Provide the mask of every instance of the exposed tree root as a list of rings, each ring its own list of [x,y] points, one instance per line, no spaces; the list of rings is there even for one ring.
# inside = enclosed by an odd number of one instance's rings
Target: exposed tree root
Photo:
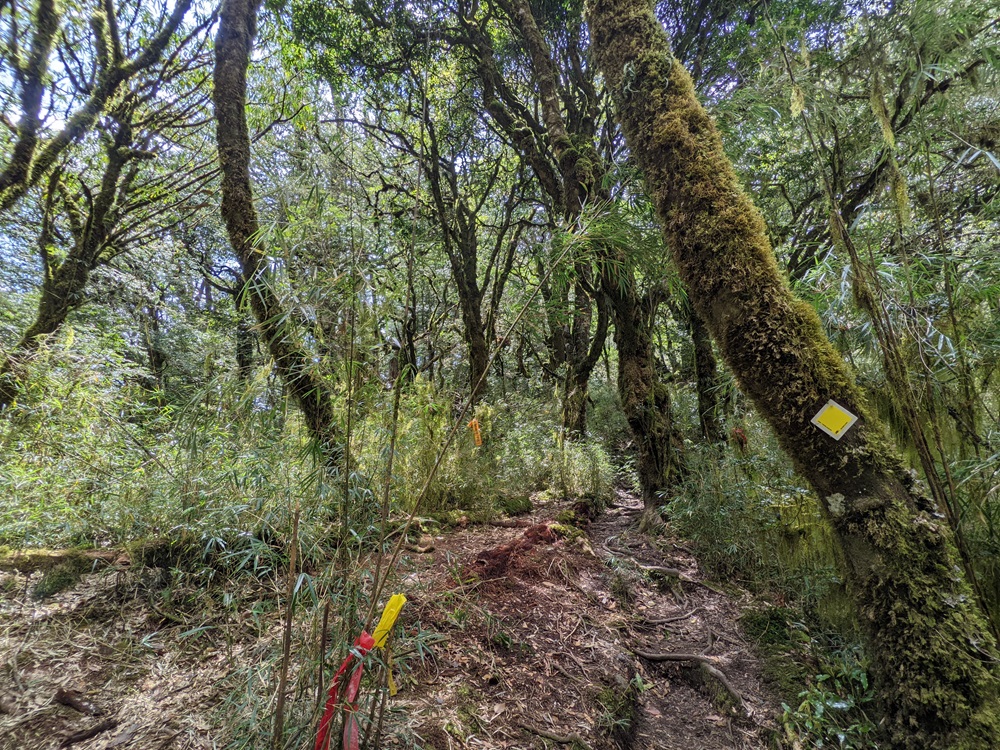
[[[638,625],[643,626],[650,626],[665,625],[689,619],[691,617],[702,610],[698,607],[684,614],[665,618],[651,619],[645,619],[639,622]]]
[[[587,750],[593,750],[592,746],[578,734],[574,733],[566,735],[560,735],[535,727],[524,722],[520,722],[519,726],[523,729],[538,736],[548,739],[559,744],[571,744],[575,743]]]
[[[729,680],[722,671],[717,668],[712,657],[700,654],[678,653],[657,653],[634,650],[636,655],[648,661],[657,662],[694,662],[699,663],[702,670],[717,680],[736,702],[745,716],[750,716],[750,711],[742,695],[738,690]]]

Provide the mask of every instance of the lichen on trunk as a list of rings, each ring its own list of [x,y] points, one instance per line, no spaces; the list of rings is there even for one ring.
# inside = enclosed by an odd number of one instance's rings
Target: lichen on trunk
[[[784,448],[816,490],[843,554],[848,578],[886,714],[884,729],[890,746],[912,750],[948,748],[991,748],[1000,734],[996,646],[962,573],[947,526],[932,511],[868,409],[847,367],[826,338],[814,309],[794,296],[778,268],[761,217],[739,185],[714,123],[696,98],[690,77],[672,57],[666,35],[647,0],[591,0],[587,10],[596,58],[614,99],[628,146],[646,178],[648,190],[696,312],[702,317],[742,388],[771,425]],[[831,398],[861,417],[839,442],[813,426],[809,420]]]
[[[322,452],[328,469],[339,468],[344,453],[331,390],[314,367],[310,356],[301,345],[272,283],[268,259],[259,240],[259,224],[253,201],[250,173],[250,138],[246,116],[247,74],[261,0],[227,0],[221,5],[219,29],[216,41],[213,98],[222,182],[221,213],[233,248],[239,260],[245,285],[245,295],[257,321],[260,335],[268,347],[277,371],[298,405],[311,436]]]

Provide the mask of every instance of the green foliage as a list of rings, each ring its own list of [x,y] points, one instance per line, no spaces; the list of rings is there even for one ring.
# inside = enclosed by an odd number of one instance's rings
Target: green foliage
[[[630,682],[619,676],[614,684],[604,686],[597,696],[597,701],[602,710],[597,719],[597,726],[604,732],[611,736],[619,747],[629,747],[630,739],[634,733],[638,702],[638,695],[646,688],[640,676],[636,675]]]
[[[851,621],[843,614],[844,602],[828,525],[822,518],[814,495],[793,472],[788,461],[775,443],[767,428],[754,420],[744,419],[741,423],[752,449],[745,454],[719,454],[713,447],[699,446],[690,454],[690,471],[683,491],[667,505],[670,518],[681,533],[696,542],[700,561],[721,578],[734,578],[752,587],[760,586],[831,618],[830,625],[843,626]]]
[[[866,712],[874,701],[874,691],[869,683],[867,672],[855,649],[841,647],[831,651],[830,644],[818,645],[803,633],[804,638],[811,642],[813,654],[819,658],[820,671],[808,689],[800,693],[797,708],[783,702],[782,721],[786,734],[791,739],[806,743],[808,747],[858,750],[876,748],[876,725]]]
[[[421,513],[450,517],[486,518],[499,510],[511,514],[527,512],[531,507],[531,495],[546,491],[566,497],[593,498],[603,503],[610,495],[613,470],[606,452],[597,441],[565,442],[561,441],[557,406],[513,395],[504,400],[487,401],[476,406],[475,417],[480,423],[484,444],[477,448],[471,430],[462,425],[452,447],[443,457],[421,507]],[[458,415],[449,394],[437,392],[424,378],[418,378],[402,397],[393,478],[393,497],[403,508],[412,508]],[[357,445],[358,460],[365,472],[373,474],[385,463],[377,443],[367,439]],[[371,435],[377,428],[368,421],[359,425],[359,434]],[[377,427],[384,435],[387,425]]]

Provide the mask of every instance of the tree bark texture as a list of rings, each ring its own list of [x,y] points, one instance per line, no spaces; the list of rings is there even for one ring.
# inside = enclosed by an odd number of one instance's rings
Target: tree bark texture
[[[615,321],[614,337],[618,353],[618,391],[623,410],[637,444],[637,471],[647,518],[654,518],[662,495],[669,495],[683,479],[683,440],[673,423],[669,389],[656,374],[653,353],[652,329],[657,305],[651,297],[639,298],[635,291],[635,282],[629,269],[621,279],[606,279],[603,286],[610,299]]]
[[[245,293],[258,324],[260,334],[274,360],[276,369],[301,411],[311,436],[320,447],[329,467],[339,464],[343,454],[332,396],[328,386],[312,368],[309,355],[297,341],[286,311],[271,284],[268,257],[258,241],[259,225],[253,201],[249,168],[250,142],[246,114],[246,78],[261,0],[225,0],[222,5],[216,42],[213,98],[217,128],[217,138],[222,178],[222,216],[233,248],[239,258],[246,287]]]
[[[672,57],[666,36],[647,0],[591,0],[587,9],[597,62],[613,95],[628,146],[642,170],[665,235],[691,299],[740,384],[775,431],[784,449],[816,490],[840,547],[886,716],[884,728],[890,746],[909,750],[993,748],[1000,733],[996,646],[960,568],[948,527],[931,509],[865,403],[847,367],[823,334],[818,317],[809,305],[795,297],[779,271],[761,217],[739,185],[713,121],[697,101],[690,77]],[[838,443],[809,421],[830,398],[861,417]]]
[[[726,438],[719,415],[719,400],[718,396],[719,382],[717,364],[709,333],[704,323],[695,311],[688,305],[687,314],[687,322],[693,345],[700,432],[707,442],[714,445],[724,443]]]

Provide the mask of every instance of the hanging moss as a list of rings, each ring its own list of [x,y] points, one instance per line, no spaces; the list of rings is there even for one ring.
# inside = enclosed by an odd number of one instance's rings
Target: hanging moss
[[[670,54],[668,41],[647,0],[593,0],[587,9],[597,62],[613,95],[628,145],[646,177],[648,189],[694,307],[705,322],[741,386],[773,428],[782,445],[817,492],[844,559],[853,600],[867,643],[886,716],[884,727],[889,746],[908,749],[991,748],[1000,734],[995,645],[960,569],[948,529],[926,510],[931,505],[920,495],[843,362],[822,332],[819,318],[808,304],[794,297],[778,267],[760,215],[740,187],[713,122],[697,100],[690,77]],[[858,422],[838,443],[809,422],[830,398],[859,416]]]

